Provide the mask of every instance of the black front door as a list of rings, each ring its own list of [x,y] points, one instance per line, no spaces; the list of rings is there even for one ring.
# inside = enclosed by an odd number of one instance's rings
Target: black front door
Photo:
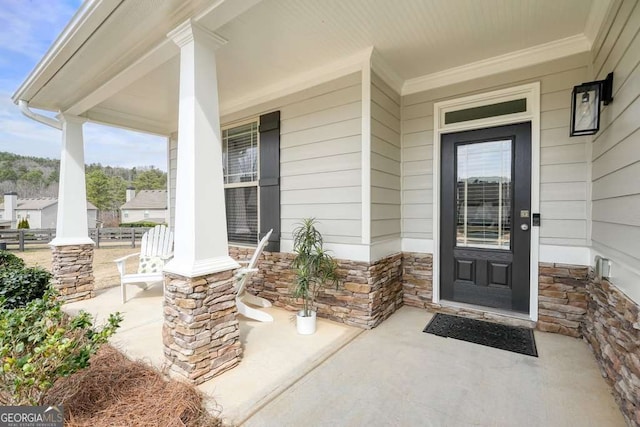
[[[524,123],[442,135],[441,143],[441,193],[440,216],[441,230],[440,283],[441,299],[529,313],[531,162],[531,123]]]

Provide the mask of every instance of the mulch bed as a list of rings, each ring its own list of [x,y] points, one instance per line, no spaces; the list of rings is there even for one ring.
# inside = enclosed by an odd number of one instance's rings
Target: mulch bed
[[[139,361],[131,361],[119,351],[106,344],[91,359],[90,367],[58,381],[46,396],[45,404],[63,404],[65,413],[65,426],[75,427],[132,426],[222,426],[220,420],[208,414],[204,408],[202,396],[198,390],[191,385],[175,380],[168,380],[157,370]]]

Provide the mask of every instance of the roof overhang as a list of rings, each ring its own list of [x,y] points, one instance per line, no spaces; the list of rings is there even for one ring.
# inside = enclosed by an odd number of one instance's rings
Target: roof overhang
[[[611,6],[612,0],[568,0],[564,2],[533,0],[513,2],[463,0],[459,2],[408,0],[399,7],[385,0],[317,1],[305,0],[154,0],[89,0],[84,3],[56,41],[12,97],[13,101],[26,100],[31,107],[83,116],[92,121],[165,135],[177,129],[177,105],[179,70],[178,49],[165,35],[187,19],[192,19],[230,41],[217,52],[221,112],[227,114],[360,70],[368,65],[401,94],[413,93],[589,51],[602,28]],[[481,30],[492,26],[504,26],[501,30]]]

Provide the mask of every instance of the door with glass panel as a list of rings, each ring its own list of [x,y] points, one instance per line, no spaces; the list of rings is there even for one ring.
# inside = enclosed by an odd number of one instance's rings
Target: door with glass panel
[[[531,161],[531,123],[523,123],[443,135],[441,140],[440,271],[440,299],[529,313]]]

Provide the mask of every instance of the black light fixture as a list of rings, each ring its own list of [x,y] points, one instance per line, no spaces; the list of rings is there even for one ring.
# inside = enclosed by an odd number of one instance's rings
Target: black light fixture
[[[598,132],[600,125],[600,101],[607,105],[613,100],[612,94],[613,86],[613,73],[609,73],[604,80],[589,82],[574,87],[572,92],[571,127],[570,136],[592,135]]]

